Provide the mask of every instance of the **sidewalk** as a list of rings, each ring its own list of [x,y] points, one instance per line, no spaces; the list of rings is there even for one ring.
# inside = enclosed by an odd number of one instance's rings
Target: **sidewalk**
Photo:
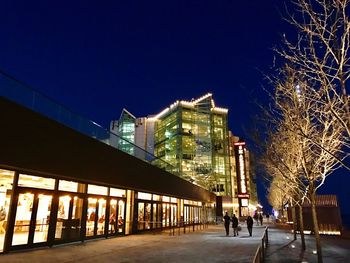
[[[306,249],[302,254],[300,235],[297,235],[297,240],[293,242],[293,233],[289,230],[283,229],[277,226],[270,225],[269,230],[269,245],[267,249],[267,256],[266,261],[267,263],[280,262],[306,262],[310,263],[317,262],[317,255],[312,252],[316,250],[314,235],[305,235]],[[343,238],[339,236],[321,236],[321,240],[323,259],[324,263],[346,262],[350,262],[350,239]]]
[[[225,231],[223,225],[215,225],[203,230],[199,230],[194,232],[172,236],[169,235],[169,231],[165,231],[157,234],[147,233],[115,238],[96,240],[83,243],[79,243],[50,248],[43,248],[29,251],[15,252],[3,255],[0,255],[0,262],[13,263],[31,262],[40,263],[52,263],[57,262],[61,263],[76,262],[92,263],[101,262],[165,262],[169,263],[174,262],[243,262],[247,262],[251,263],[258,247],[261,243],[264,227],[253,227],[253,236],[249,237],[246,227],[243,226],[238,237],[233,237],[232,228],[230,228],[230,232],[231,236],[226,237]]]

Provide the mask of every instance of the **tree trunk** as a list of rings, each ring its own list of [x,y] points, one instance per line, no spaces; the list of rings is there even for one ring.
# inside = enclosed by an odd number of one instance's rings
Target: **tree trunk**
[[[296,215],[296,211],[295,204],[294,206],[291,200],[291,202],[292,208],[291,206],[292,212],[293,227],[294,239],[295,240],[297,240],[297,232],[296,234],[297,228]]]
[[[314,189],[314,187],[311,192],[311,198],[312,216],[313,220],[316,244],[317,253],[318,259],[318,263],[322,263],[323,262],[322,255],[322,251],[320,238],[319,231],[317,215],[316,206],[316,201],[315,199],[316,193]]]
[[[301,240],[302,246],[302,250],[304,250],[305,252],[306,248],[304,232],[303,214],[303,212],[302,205],[298,205],[299,209],[299,228]]]

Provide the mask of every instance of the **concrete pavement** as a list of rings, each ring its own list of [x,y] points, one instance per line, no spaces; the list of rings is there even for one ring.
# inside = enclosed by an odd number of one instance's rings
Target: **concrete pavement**
[[[279,262],[283,263],[304,262],[312,263],[317,262],[317,254],[315,254],[316,249],[314,235],[305,235],[306,245],[306,251],[302,252],[300,236],[299,234],[296,241],[293,240],[293,233],[289,230],[281,228],[280,227],[271,225],[269,228],[269,245],[267,249],[267,255],[266,262],[269,263]],[[321,236],[321,243],[324,263],[345,263],[350,262],[350,239],[337,236]]]
[[[170,236],[168,231],[157,233],[147,233],[107,239],[95,240],[82,243],[68,244],[51,248],[42,248],[28,251],[14,252],[0,256],[0,262],[13,263],[31,262],[35,263],[48,262],[52,263],[55,262],[63,263],[74,262],[82,262],[86,263],[91,262],[144,262],[205,262],[252,262],[254,256],[257,249],[261,242],[261,238],[265,227],[254,227],[253,232],[253,237],[249,237],[245,226],[242,227],[239,237],[233,237],[231,228],[231,236],[226,237],[223,225],[212,225],[205,229],[178,235]]]

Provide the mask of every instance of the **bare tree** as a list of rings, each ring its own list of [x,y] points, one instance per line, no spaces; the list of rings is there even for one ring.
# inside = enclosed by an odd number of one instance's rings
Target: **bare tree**
[[[314,86],[315,82],[306,78],[307,75],[301,69],[295,70],[294,67],[287,65],[281,70],[281,73],[274,81],[275,92],[274,97],[274,122],[277,126],[276,130],[283,131],[286,141],[288,137],[293,139],[288,141],[289,149],[281,141],[274,150],[284,154],[292,161],[295,160],[288,168],[302,186],[300,189],[304,189],[303,196],[307,195],[311,199],[312,214],[314,225],[314,229],[318,254],[318,261],[322,263],[322,252],[318,226],[315,197],[317,189],[324,184],[326,179],[335,169],[339,168],[339,163],[347,156],[344,153],[344,128],[334,114],[326,108],[324,103],[320,99],[320,93],[316,92]]]
[[[349,93],[347,83],[350,77],[350,37],[349,0],[295,0],[294,2],[296,13],[290,14],[286,20],[298,30],[297,39],[295,42],[290,41],[284,34],[283,41],[284,44],[282,48],[276,50],[278,54],[307,80],[309,85],[307,88],[313,90],[307,92],[319,101],[318,107],[323,110],[331,113],[343,129],[344,137],[344,152],[342,156],[348,157],[350,150],[350,116]],[[345,167],[350,170],[349,166],[345,164],[339,156],[333,156]],[[318,142],[314,140],[314,145]],[[322,147],[322,143],[317,146]]]

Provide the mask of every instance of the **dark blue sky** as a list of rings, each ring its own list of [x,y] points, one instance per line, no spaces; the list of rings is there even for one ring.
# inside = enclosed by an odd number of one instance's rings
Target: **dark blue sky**
[[[279,45],[281,33],[291,34],[290,28],[281,18],[279,11],[283,11],[283,0],[253,0],[245,1],[225,0],[215,1],[211,0],[133,1],[34,1],[0,0],[0,68],[74,111],[107,127],[110,120],[118,118],[122,108],[126,108],[138,117],[158,112],[176,100],[196,98],[208,92],[212,92],[217,105],[229,108],[230,129],[239,136],[246,137],[245,131],[249,129],[252,117],[258,110],[254,103],[255,98],[264,102],[261,86],[264,82],[261,71],[268,73],[273,61],[272,46]],[[329,191],[334,192],[336,187],[330,187]]]

